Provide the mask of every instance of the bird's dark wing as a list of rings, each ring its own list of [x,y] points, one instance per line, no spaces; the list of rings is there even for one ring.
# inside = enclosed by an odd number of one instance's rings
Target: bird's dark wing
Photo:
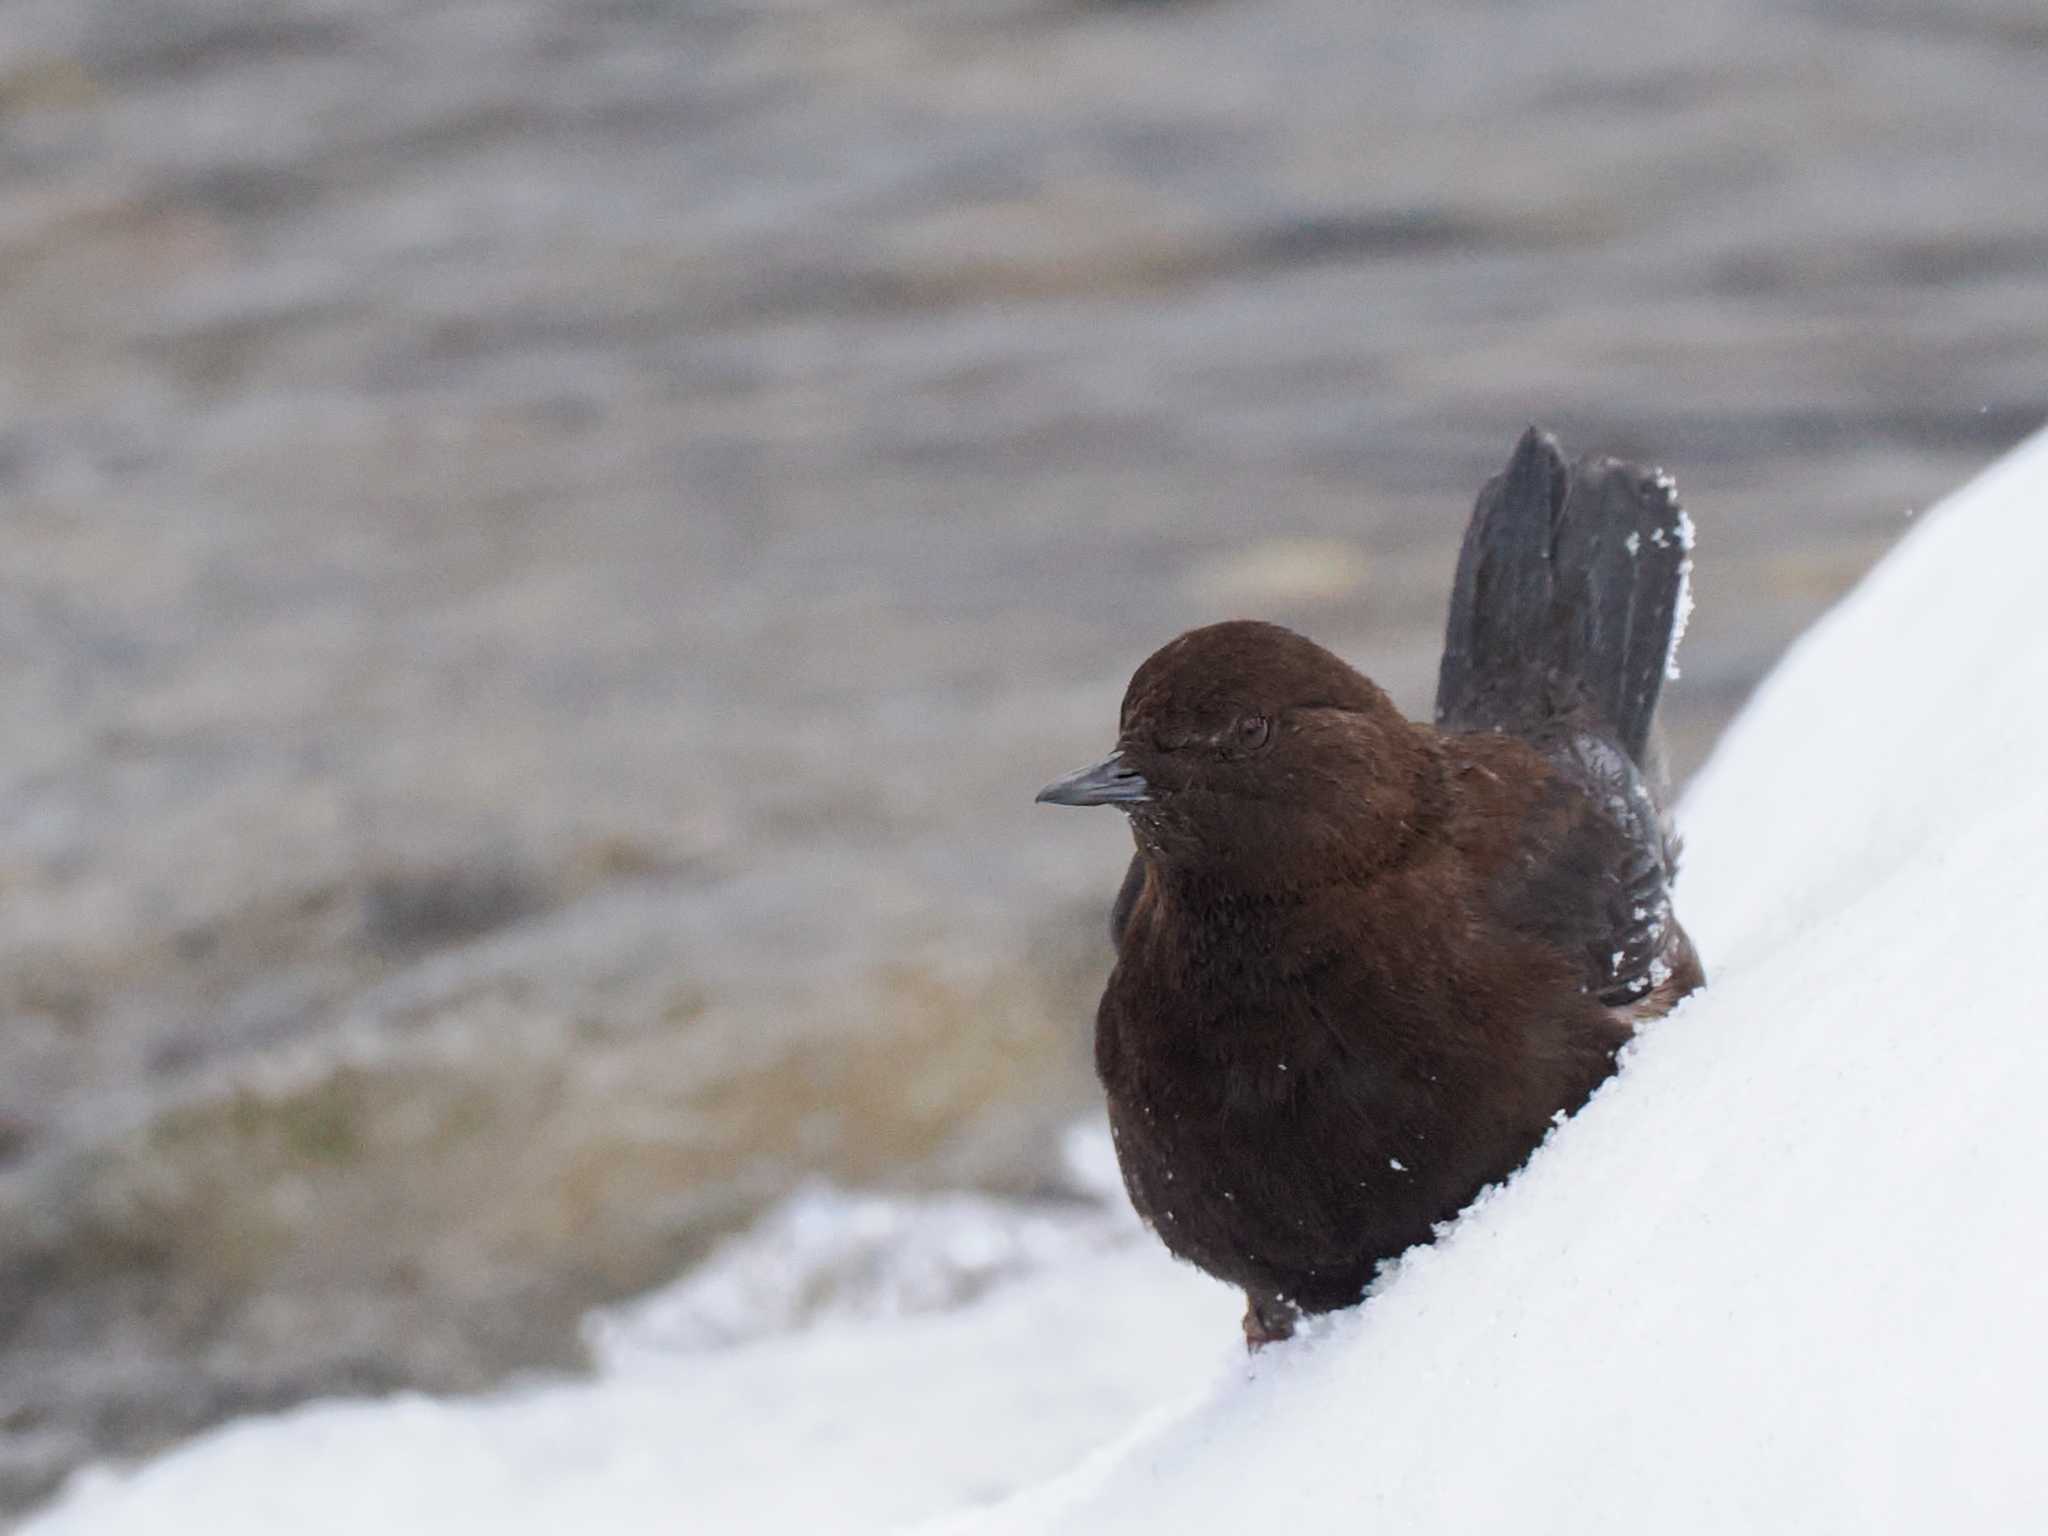
[[[1649,1001],[1676,977],[1687,989],[1696,982],[1697,961],[1673,914],[1670,886],[1676,871],[1676,848],[1644,778],[1624,750],[1601,734],[1584,729],[1566,731],[1541,747],[1554,774],[1520,828],[1520,855],[1505,861],[1490,896],[1498,920],[1576,959],[1584,989],[1609,1006],[1619,1008]]]

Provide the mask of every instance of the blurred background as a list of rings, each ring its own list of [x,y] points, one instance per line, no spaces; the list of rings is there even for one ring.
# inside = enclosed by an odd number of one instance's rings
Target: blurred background
[[[1120,818],[1034,809],[1039,783],[1106,750],[1128,671],[1181,627],[1239,614],[1307,629],[1425,710],[1455,547],[1473,494],[1527,422],[1671,469],[1699,527],[1698,610],[1665,711],[1679,770],[1690,770],[1777,654],[1940,495],[2048,417],[2048,14],[2036,0],[1439,0],[502,0],[6,1],[0,15],[0,1520],[87,1458],[145,1452],[233,1414],[333,1393],[468,1389],[584,1361],[583,1313],[672,1278],[803,1181],[1075,1198],[1058,1133],[1094,1104],[1085,1044],[1126,837]]]

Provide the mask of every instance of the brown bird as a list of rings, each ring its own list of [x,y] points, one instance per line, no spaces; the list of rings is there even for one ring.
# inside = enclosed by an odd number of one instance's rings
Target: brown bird
[[[1096,1058],[1124,1179],[1134,1206],[1174,1253],[1246,1292],[1249,1346],[1289,1336],[1298,1317],[1358,1302],[1379,1267],[1523,1163],[1554,1122],[1586,1101],[1639,1021],[1666,1012],[1704,977],[1671,903],[1676,854],[1651,745],[1655,710],[1686,608],[1692,530],[1667,477],[1606,457],[1567,466],[1554,439],[1531,429],[1478,500],[1457,565],[1433,726],[1406,721],[1377,686],[1332,653],[1279,626],[1238,620],[1187,632],[1146,659],[1128,685],[1114,754],[1043,789],[1041,802],[1117,806],[1129,815],[1137,849],[1111,914],[1117,961],[1097,1013]]]

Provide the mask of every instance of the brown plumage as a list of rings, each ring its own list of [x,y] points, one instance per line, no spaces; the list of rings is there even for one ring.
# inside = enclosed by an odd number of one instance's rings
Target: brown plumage
[[[1577,1109],[1604,1078],[1637,1020],[1663,1012],[1703,979],[1669,899],[1675,858],[1650,749],[1655,704],[1683,607],[1691,531],[1664,478],[1609,459],[1567,467],[1552,440],[1532,431],[1478,501],[1454,589],[1434,727],[1406,721],[1375,685],[1331,653],[1282,627],[1240,620],[1191,631],[1140,666],[1125,696],[1116,753],[1041,792],[1055,804],[1115,804],[1129,813],[1137,847],[1112,917],[1118,959],[1097,1014],[1097,1062],[1132,1203],[1173,1252],[1247,1292],[1246,1336],[1254,1347],[1290,1332],[1294,1316],[1355,1303],[1377,1269],[1524,1161],[1559,1113]]]

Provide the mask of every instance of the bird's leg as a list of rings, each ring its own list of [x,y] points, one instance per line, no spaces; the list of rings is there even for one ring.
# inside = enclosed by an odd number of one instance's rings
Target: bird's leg
[[[1268,1344],[1291,1338],[1300,1315],[1299,1307],[1281,1296],[1263,1296],[1247,1291],[1247,1308],[1242,1322],[1248,1352],[1255,1353]]]

